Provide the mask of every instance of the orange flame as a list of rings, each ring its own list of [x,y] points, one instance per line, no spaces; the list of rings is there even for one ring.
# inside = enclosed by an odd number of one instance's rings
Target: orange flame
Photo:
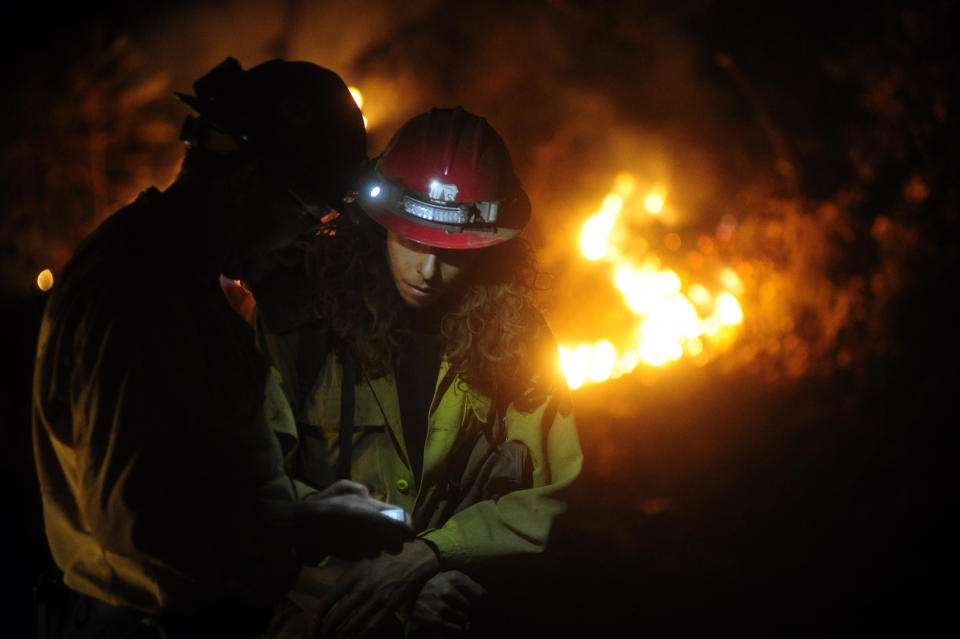
[[[623,173],[616,177],[613,191],[605,197],[599,210],[584,222],[580,238],[580,250],[587,260],[607,262],[611,268],[611,282],[621,295],[624,305],[637,316],[637,324],[624,349],[618,350],[608,338],[573,346],[559,345],[561,365],[571,390],[588,383],[598,383],[630,373],[642,362],[652,366],[660,366],[686,356],[700,358],[711,341],[718,348],[729,344],[736,326],[743,322],[743,312],[735,295],[743,292],[743,283],[733,269],[724,269],[719,278],[723,289],[712,294],[703,284],[695,283],[685,293],[682,279],[674,270],[663,267],[657,255],[647,252],[639,262],[610,239],[618,236],[616,232],[619,215],[635,190],[636,180],[631,174]],[[662,191],[650,191],[643,199],[642,208],[651,215],[658,215],[664,210],[665,198]],[[672,233],[667,248],[679,249],[680,237]]]
[[[350,93],[358,108],[362,110],[364,102],[364,98],[362,93],[357,87],[353,86],[348,86],[348,90]],[[365,129],[368,125],[368,120],[366,116],[362,116]]]

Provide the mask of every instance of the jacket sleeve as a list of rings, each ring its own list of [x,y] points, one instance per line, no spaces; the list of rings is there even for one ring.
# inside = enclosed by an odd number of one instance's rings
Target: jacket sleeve
[[[566,508],[564,493],[579,475],[582,465],[582,455],[568,388],[559,371],[555,346],[551,337],[541,349],[544,354],[538,380],[509,403],[505,415],[507,441],[515,441],[527,446],[533,462],[533,487],[511,492],[499,498],[480,501],[455,514],[439,528],[427,531],[421,536],[435,545],[445,568],[469,569],[487,562],[535,554],[544,551],[556,519]]]
[[[298,403],[300,399],[298,395],[299,380],[296,361],[300,342],[300,334],[295,330],[282,335],[278,335],[270,331],[258,305],[254,306],[247,317],[248,324],[253,328],[257,346],[270,363],[276,375],[291,412],[289,418],[275,419],[268,419],[268,423],[279,442],[284,462],[284,467],[290,479],[296,498],[301,499],[319,492],[316,488],[295,477],[295,465],[299,442],[299,434],[294,415],[299,409]]]

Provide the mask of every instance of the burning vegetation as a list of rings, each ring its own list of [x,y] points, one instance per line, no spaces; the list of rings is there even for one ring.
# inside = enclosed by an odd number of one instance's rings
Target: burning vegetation
[[[735,338],[735,327],[743,322],[743,313],[735,295],[743,292],[743,282],[732,268],[703,270],[704,254],[713,252],[713,239],[701,235],[698,250],[689,251],[685,271],[692,271],[691,276],[683,279],[674,269],[666,268],[642,231],[646,216],[656,217],[664,213],[665,195],[661,186],[635,197],[636,181],[633,175],[623,172],[617,176],[612,192],[605,197],[600,210],[584,222],[580,237],[580,251],[587,260],[602,260],[609,264],[612,284],[622,296],[622,302],[637,318],[635,327],[628,331],[626,346],[618,349],[606,338],[572,347],[560,345],[561,363],[570,386],[573,390],[588,382],[598,383],[630,373],[641,363],[656,367],[689,355],[698,367],[706,364],[712,354],[728,347]],[[683,243],[679,234],[670,231],[661,239],[665,250],[677,252]],[[707,289],[696,277],[705,278],[714,290]]]
[[[469,11],[425,4],[412,13],[385,2],[364,18],[370,24],[395,23],[391,33],[347,29],[325,46],[310,37],[311,30],[345,8],[335,4],[325,10],[293,3],[277,14],[239,2],[237,13],[251,61],[275,54],[309,58],[341,70],[367,117],[372,153],[382,147],[391,131],[411,113],[436,104],[462,103],[487,116],[505,133],[538,212],[531,235],[551,284],[543,297],[559,342],[562,365],[571,388],[632,375],[648,381],[657,369],[685,360],[697,368],[719,361],[723,370],[752,369],[773,380],[855,366],[882,335],[884,309],[902,285],[904,260],[912,243],[925,241],[907,211],[922,209],[941,184],[921,168],[880,180],[892,155],[934,139],[931,126],[947,117],[943,95],[913,95],[930,101],[930,117],[903,135],[892,133],[903,119],[915,116],[901,104],[901,93],[920,90],[903,67],[884,75],[867,58],[868,43],[831,52],[817,81],[830,80],[856,92],[854,106],[888,128],[882,142],[848,130],[844,165],[825,190],[811,163],[826,157],[829,132],[790,122],[793,110],[776,111],[779,95],[766,90],[762,75],[738,68],[731,53],[713,53],[698,59],[697,13],[634,15],[633,27],[617,22],[615,12],[586,10],[562,2],[543,12],[526,6],[474,15],[478,30],[458,31]],[[48,286],[79,240],[107,215],[150,184],[165,185],[174,175],[179,155],[177,128],[183,109],[169,96],[218,56],[223,43],[210,44],[207,58],[184,62],[162,43],[171,25],[163,20],[125,32],[94,31],[79,44],[84,53],[60,67],[25,76],[14,103],[19,130],[8,132],[2,159],[5,208],[3,281],[9,291]],[[621,52],[600,46],[591,57],[575,57],[576,45],[590,34],[606,30],[622,46],[647,55],[650,62],[638,70],[623,63]],[[197,31],[217,32],[218,8],[171,8]],[[430,26],[439,20],[451,24],[463,50],[457,59],[437,59],[442,47]],[[893,196],[881,209],[870,204],[871,192],[883,187]],[[519,73],[517,49],[530,53],[525,73]],[[477,33],[497,33],[495,48]],[[921,29],[925,21],[905,13]],[[472,82],[448,82],[468,74]]]

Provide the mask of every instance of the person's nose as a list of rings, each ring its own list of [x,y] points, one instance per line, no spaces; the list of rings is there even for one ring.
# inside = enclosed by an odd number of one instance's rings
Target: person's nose
[[[420,268],[418,269],[425,282],[429,282],[435,279],[439,273],[437,256],[432,252],[426,254],[420,263]]]

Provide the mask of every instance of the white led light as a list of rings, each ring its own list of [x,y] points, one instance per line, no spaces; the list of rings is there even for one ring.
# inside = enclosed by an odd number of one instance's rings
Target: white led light
[[[370,196],[371,198],[375,198],[379,196],[381,192],[381,188],[378,184],[377,186],[372,187],[370,191]]]

